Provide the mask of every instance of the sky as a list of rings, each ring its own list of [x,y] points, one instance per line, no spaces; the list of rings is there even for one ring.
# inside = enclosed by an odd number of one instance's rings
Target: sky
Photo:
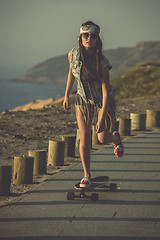
[[[0,64],[5,65],[20,65],[33,66],[50,58],[66,54],[74,47],[79,46],[77,41],[79,34],[79,29],[82,23],[91,20],[100,26],[101,30],[100,36],[103,43],[103,49],[115,49],[121,47],[128,47],[137,45],[140,41],[160,41],[160,32],[159,28],[160,18],[160,0],[0,0]]]

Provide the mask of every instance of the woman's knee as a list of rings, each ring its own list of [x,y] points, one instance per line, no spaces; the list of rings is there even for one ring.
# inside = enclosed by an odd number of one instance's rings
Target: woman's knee
[[[97,138],[98,136],[98,141],[102,144],[107,144],[108,140],[106,135],[98,134]]]
[[[100,143],[102,144],[106,144],[112,142],[113,138],[112,140],[112,132],[111,134],[107,128],[104,132],[98,134],[98,136],[97,136]]]
[[[80,131],[80,140],[81,144],[86,144],[90,143],[91,139],[91,130],[89,129],[90,130],[86,130],[82,129],[84,130]]]

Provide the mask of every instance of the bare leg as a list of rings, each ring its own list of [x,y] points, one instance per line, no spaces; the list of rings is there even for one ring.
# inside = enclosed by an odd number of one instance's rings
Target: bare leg
[[[106,118],[103,124],[102,130],[103,129],[104,129],[103,131],[97,134],[98,138],[99,141],[103,144],[109,143],[113,142],[112,143],[117,145],[118,143],[119,145],[119,139],[111,133],[109,132],[111,124],[110,122],[110,118],[107,114],[106,117]],[[101,115],[101,110],[102,109],[98,110],[98,119]],[[107,127],[106,125],[107,123]]]
[[[83,114],[78,106],[76,108],[76,113],[77,121],[80,132],[80,143],[79,150],[82,163],[84,172],[84,177],[90,177],[90,153],[91,135],[91,122],[88,127],[85,121]]]

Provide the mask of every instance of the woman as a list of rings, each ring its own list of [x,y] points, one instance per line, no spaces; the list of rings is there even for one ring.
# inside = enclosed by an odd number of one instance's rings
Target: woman
[[[102,51],[102,44],[101,40],[99,36],[100,30],[99,26],[89,20],[82,25],[80,29],[79,44],[79,48],[74,48],[70,51],[68,55],[69,65],[69,70],[63,106],[66,111],[70,110],[69,101],[69,95],[71,91],[75,78],[77,82],[76,116],[78,125],[80,132],[80,145],[79,149],[83,167],[84,171],[84,177],[80,183],[80,187],[88,187],[91,185],[90,162],[90,154],[91,132],[91,125],[95,108],[97,111],[98,120],[96,126],[96,131],[99,141],[104,144],[112,142],[114,146],[114,151],[116,156],[119,157],[123,156],[124,150],[123,145],[120,136],[118,132],[111,133],[109,132],[110,126],[110,122],[111,116],[113,112],[111,101],[110,92],[109,75],[109,71],[112,67],[108,59],[103,56]]]

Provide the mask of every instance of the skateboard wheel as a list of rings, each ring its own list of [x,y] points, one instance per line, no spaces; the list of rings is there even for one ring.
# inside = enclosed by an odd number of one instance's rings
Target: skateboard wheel
[[[67,195],[67,200],[74,200],[75,197],[74,192],[68,192]]]
[[[91,197],[91,201],[96,202],[99,200],[99,195],[97,194],[92,194]]]
[[[115,184],[110,184],[110,189],[111,191],[115,191],[117,189],[117,185]]]

